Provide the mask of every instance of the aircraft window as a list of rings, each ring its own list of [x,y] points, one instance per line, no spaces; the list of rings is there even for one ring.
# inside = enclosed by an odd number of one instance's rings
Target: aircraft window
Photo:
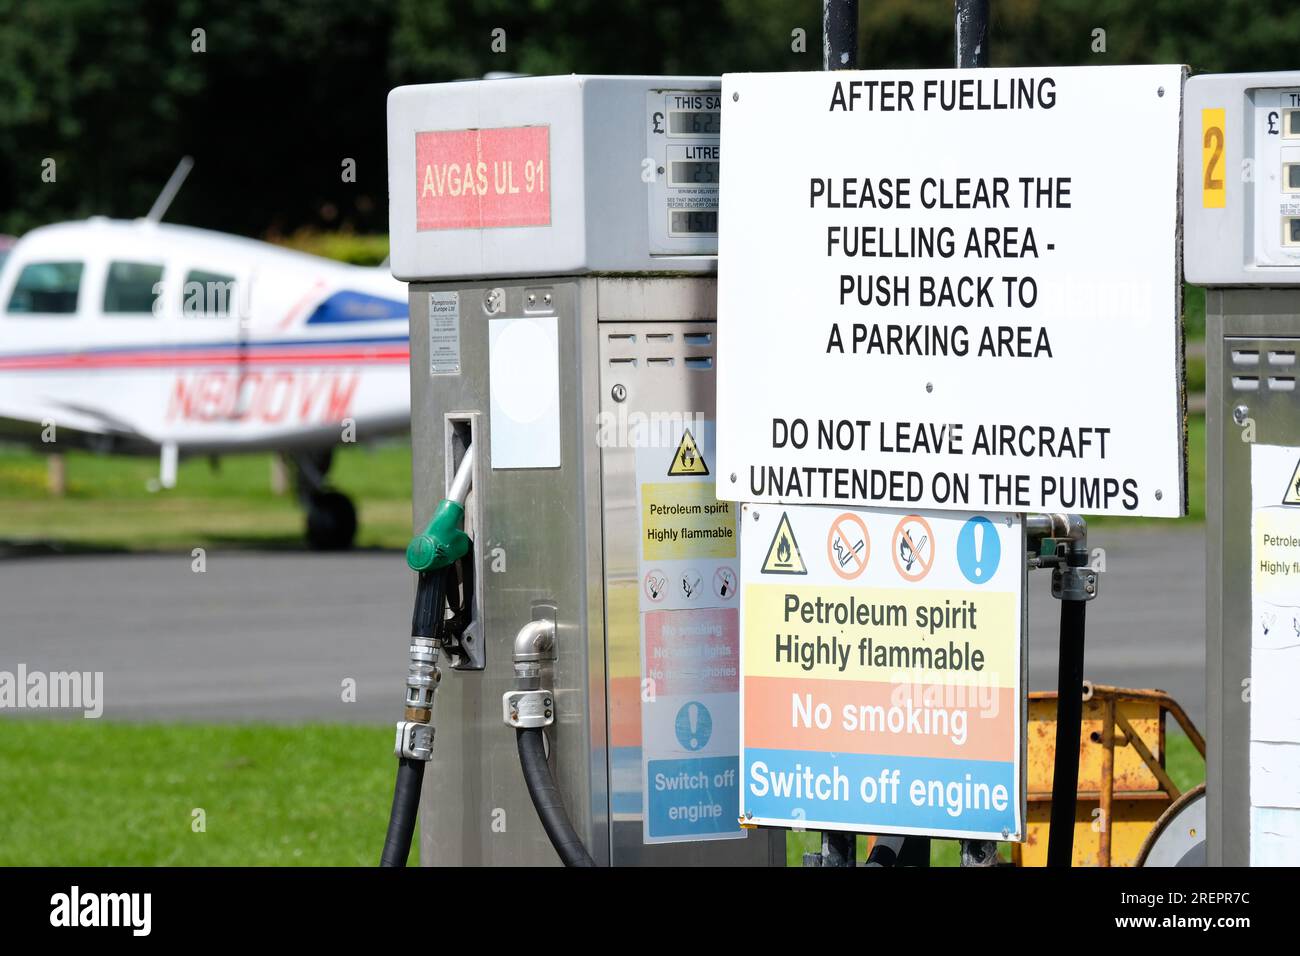
[[[28,314],[74,314],[77,309],[78,294],[83,267],[81,262],[34,262],[26,265],[19,276],[6,308],[9,313]]]
[[[163,266],[143,263],[117,261],[110,264],[104,292],[103,311],[107,314],[149,314],[153,312],[163,274]]]
[[[188,318],[224,318],[235,314],[237,302],[235,277],[199,270],[191,270],[186,275],[183,287],[182,314]]]

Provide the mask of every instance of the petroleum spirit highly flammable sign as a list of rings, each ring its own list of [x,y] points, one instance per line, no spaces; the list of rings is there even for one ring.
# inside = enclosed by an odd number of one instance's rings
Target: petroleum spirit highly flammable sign
[[[1017,512],[1042,510],[1173,517],[1183,514],[1185,473],[1179,351],[1178,186],[1182,68],[1176,65],[943,71],[738,74],[723,77],[718,300],[718,497],[733,500]]]
[[[741,815],[747,824],[1017,841],[1024,830],[1023,588],[1025,572],[1023,526],[1015,516],[953,512],[945,514],[753,504],[744,506],[741,521]]]

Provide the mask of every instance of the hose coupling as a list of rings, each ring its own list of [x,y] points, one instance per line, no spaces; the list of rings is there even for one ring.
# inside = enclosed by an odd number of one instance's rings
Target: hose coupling
[[[411,721],[402,721],[397,723],[394,753],[397,757],[428,762],[432,758],[435,732],[433,724]]]
[[[1096,599],[1098,592],[1100,574],[1094,569],[1087,565],[1079,567],[1073,566],[1055,567],[1052,574],[1051,591],[1053,597],[1062,600],[1087,602]]]
[[[434,738],[433,715],[434,698],[442,674],[437,665],[439,650],[437,643],[428,637],[412,637],[409,651],[410,657],[406,687],[404,720],[398,722],[394,753],[399,757],[427,761],[431,759]]]

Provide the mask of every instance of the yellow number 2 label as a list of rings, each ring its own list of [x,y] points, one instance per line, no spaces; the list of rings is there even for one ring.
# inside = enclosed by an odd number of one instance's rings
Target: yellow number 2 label
[[[1225,163],[1225,110],[1222,108],[1202,109],[1202,132],[1203,208],[1226,208],[1226,195],[1224,175]]]

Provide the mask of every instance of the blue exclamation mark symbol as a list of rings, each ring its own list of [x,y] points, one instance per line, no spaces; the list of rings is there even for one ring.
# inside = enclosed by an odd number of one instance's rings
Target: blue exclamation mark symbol
[[[678,741],[684,749],[692,752],[701,750],[707,745],[712,733],[712,722],[710,712],[704,704],[696,701],[690,701],[680,708],[675,719],[675,731]]]
[[[988,518],[977,515],[966,522],[959,533],[956,548],[959,566],[966,579],[974,584],[982,584],[992,579],[1000,564],[1000,540],[996,529]]]

